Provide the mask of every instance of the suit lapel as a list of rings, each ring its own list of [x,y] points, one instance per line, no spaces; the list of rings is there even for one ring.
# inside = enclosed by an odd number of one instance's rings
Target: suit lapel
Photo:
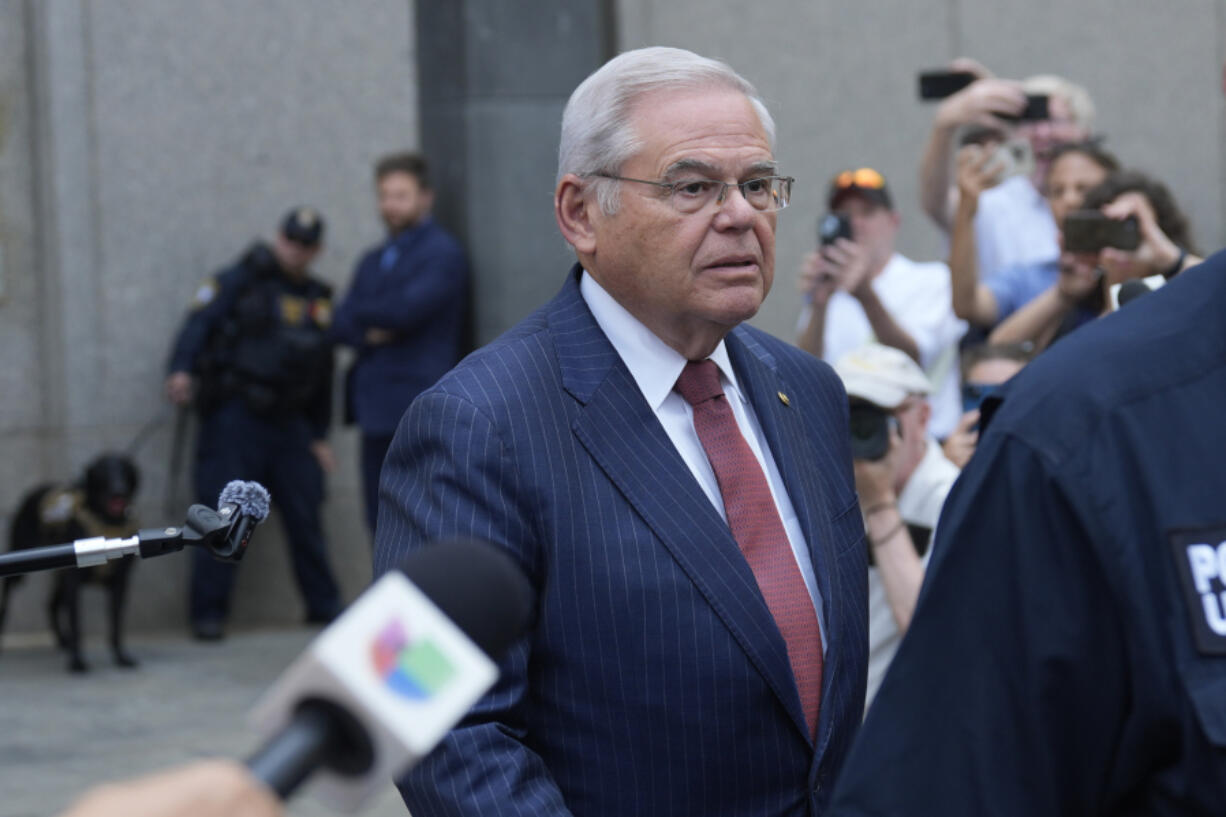
[[[834,556],[831,550],[830,511],[819,470],[811,467],[800,469],[799,463],[812,463],[820,454],[802,420],[802,407],[791,402],[801,390],[790,387],[779,373],[773,355],[757,342],[747,330],[739,327],[727,336],[726,343],[730,358],[765,435],[801,527],[811,559],[821,600],[826,645],[822,685],[822,701],[817,746],[819,757],[830,737],[836,713],[826,706],[834,679],[838,677],[840,655],[838,611],[833,604],[830,580]],[[781,396],[790,396],[786,404]]]
[[[550,326],[554,335],[564,388],[585,406],[571,426],[577,438],[698,589],[778,697],[800,732],[808,735],[785,644],[753,576],[728,527],[710,503],[579,294],[576,269],[550,310]]]

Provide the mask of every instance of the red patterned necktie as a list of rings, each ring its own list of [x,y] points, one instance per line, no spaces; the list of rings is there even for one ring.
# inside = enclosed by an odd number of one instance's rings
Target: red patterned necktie
[[[742,434],[719,381],[718,367],[710,360],[687,363],[674,389],[693,407],[694,425],[717,479],[730,529],[748,563],[769,608],[784,639],[810,733],[815,736],[820,703],[823,660],[821,636],[815,610],[790,545],[762,468]]]

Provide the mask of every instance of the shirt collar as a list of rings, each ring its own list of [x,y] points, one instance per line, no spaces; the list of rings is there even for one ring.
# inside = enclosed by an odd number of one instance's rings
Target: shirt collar
[[[671,392],[687,361],[684,357],[657,336],[610,295],[585,269],[580,279],[580,292],[599,326],[622,359],[652,410],[657,411]],[[718,367],[724,380],[739,394],[739,389],[724,340],[721,340],[709,357]]]

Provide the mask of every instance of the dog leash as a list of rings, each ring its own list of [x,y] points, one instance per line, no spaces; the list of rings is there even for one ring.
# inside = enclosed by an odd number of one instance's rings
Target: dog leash
[[[125,455],[130,459],[134,459],[137,452],[142,447],[153,432],[167,421],[174,407],[167,405],[154,414],[137,433],[133,439],[124,450]]]
[[[178,492],[179,480],[182,469],[190,410],[187,406],[179,406],[173,408],[175,416],[168,469],[166,493],[164,499],[164,513],[168,516],[172,515],[176,508],[175,503]]]

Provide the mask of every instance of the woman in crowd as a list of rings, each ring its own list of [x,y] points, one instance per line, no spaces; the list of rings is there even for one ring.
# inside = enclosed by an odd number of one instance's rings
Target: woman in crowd
[[[960,149],[957,158],[957,179],[960,196],[951,233],[950,262],[953,310],[957,316],[982,329],[990,329],[1051,287],[1060,278],[1060,264],[1056,261],[1006,267],[981,282],[978,267],[974,222],[980,195],[1001,181],[995,153],[985,146],[972,144]],[[1093,141],[1060,145],[1053,149],[1044,183],[1044,194],[1057,224],[1061,224],[1066,214],[1079,206],[1086,192],[1103,181],[1120,166],[1116,158]]]
[[[1165,184],[1136,171],[1118,171],[1088,192],[1081,204],[1081,209],[1096,210],[1113,219],[1135,218],[1141,242],[1134,251],[1108,247],[1094,253],[1061,252],[1058,279],[1040,295],[995,328],[990,337],[991,343],[1013,343],[1032,342],[1037,352],[1087,322],[1111,310],[1109,292],[1112,286],[1129,280],[1159,275],[1169,279],[1184,269],[1201,261],[1193,249],[1188,223]]]

